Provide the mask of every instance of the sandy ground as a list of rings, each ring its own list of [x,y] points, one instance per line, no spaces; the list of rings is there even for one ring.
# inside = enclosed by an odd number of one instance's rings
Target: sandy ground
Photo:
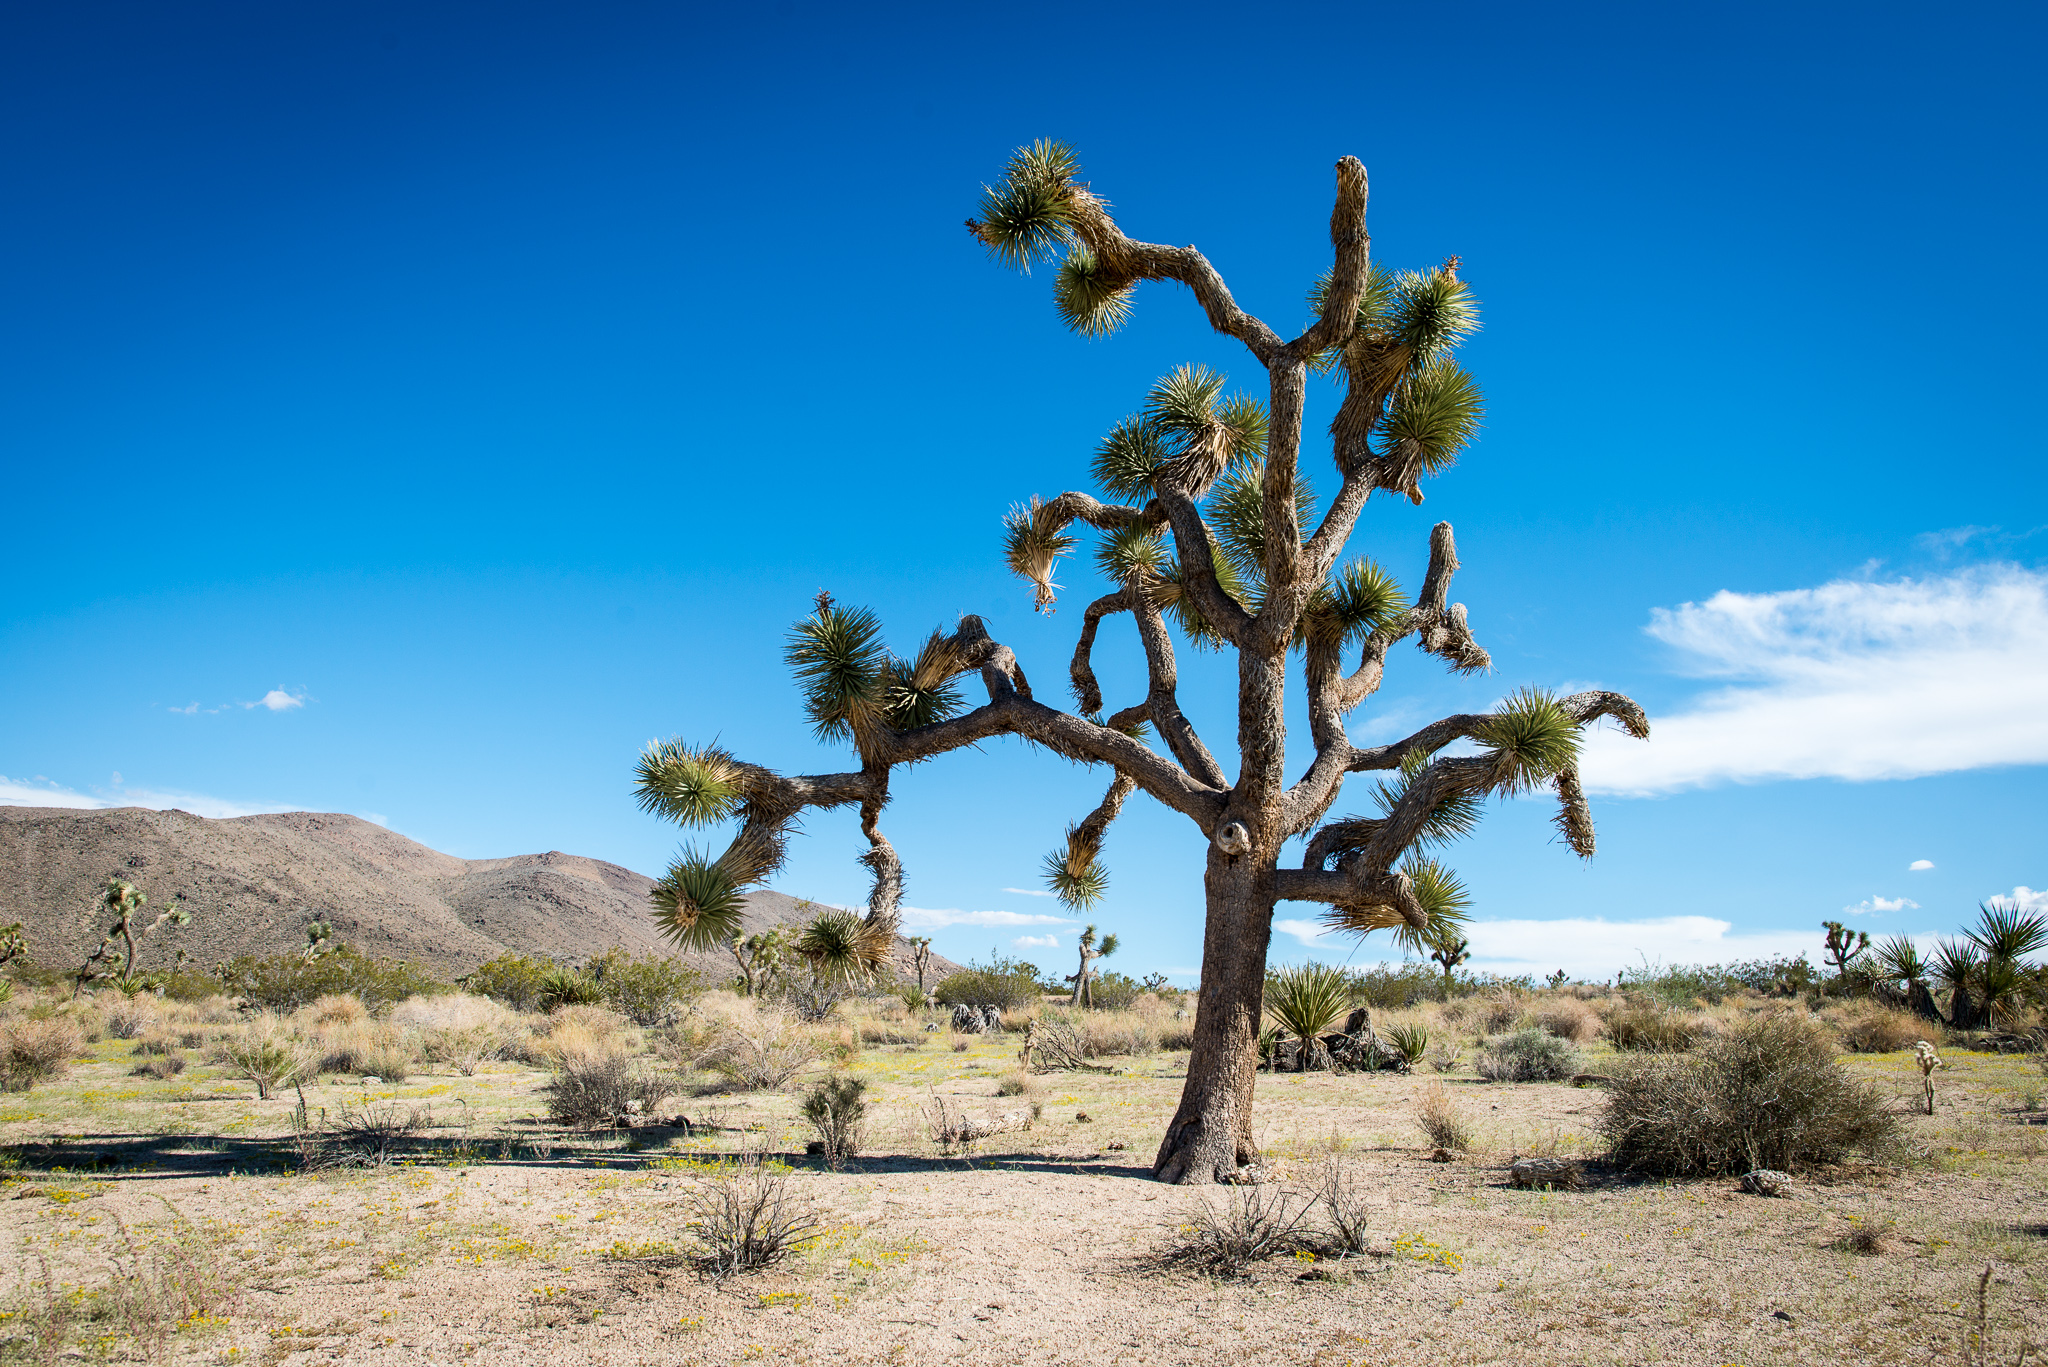
[[[378,1090],[334,1085],[308,1090],[313,1109],[379,1099],[433,1107],[438,1147],[394,1167],[314,1176],[286,1172],[290,1098],[265,1102],[200,1066],[168,1084],[127,1077],[125,1047],[110,1043],[68,1080],[0,1103],[0,1129],[13,1164],[0,1188],[7,1312],[0,1356],[31,1356],[25,1325],[68,1304],[70,1355],[227,1363],[977,1363],[1960,1363],[1987,1264],[1990,1341],[2008,1363],[2022,1335],[2048,1342],[2048,1214],[2038,1068],[2029,1060],[1951,1053],[1937,1116],[1912,1121],[1924,1160],[1803,1180],[1788,1200],[1744,1196],[1728,1181],[1664,1184],[1601,1176],[1586,1192],[1523,1192],[1505,1183],[1514,1153],[1590,1151],[1598,1090],[1444,1079],[1479,1127],[1476,1152],[1432,1163],[1412,1116],[1428,1076],[1261,1077],[1257,1125],[1278,1178],[1306,1183],[1333,1154],[1366,1185],[1375,1237],[1368,1255],[1335,1263],[1285,1257],[1236,1282],[1159,1269],[1153,1258],[1195,1203],[1229,1196],[1153,1184],[1147,1166],[1182,1082],[1174,1055],[1141,1061],[1121,1076],[1053,1074],[1035,1128],[949,1156],[927,1138],[919,1105],[947,1095],[974,1109],[990,1106],[1010,1042],[982,1041],[957,1054],[940,1042],[868,1050],[857,1065],[880,1097],[869,1155],[836,1174],[806,1156],[792,1097],[758,1094],[671,1102],[699,1124],[573,1137],[539,1124],[538,1073],[514,1067]],[[685,1196],[733,1150],[779,1151],[829,1231],[789,1263],[718,1285],[684,1259]],[[227,1288],[221,1303],[159,1317],[160,1341],[112,1308],[139,1271],[180,1264],[175,1251]],[[1904,1054],[1847,1059],[1903,1096],[1919,1082]],[[1854,1253],[1844,1239],[1859,1227],[1882,1231],[1881,1252]],[[151,1285],[158,1305],[172,1302],[189,1271]]]

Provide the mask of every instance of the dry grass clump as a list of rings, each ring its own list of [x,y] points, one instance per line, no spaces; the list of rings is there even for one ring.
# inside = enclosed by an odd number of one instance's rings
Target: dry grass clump
[[[1712,1031],[1712,1024],[1706,1017],[1639,1001],[1627,1003],[1609,1012],[1605,1021],[1605,1033],[1616,1050],[1627,1052],[1682,1052],[1692,1049]]]
[[[503,1056],[524,1034],[518,1015],[494,999],[462,993],[452,993],[433,997],[414,997],[400,1004],[389,1017],[392,1025],[417,1039],[421,1055],[429,1062],[453,1067],[464,1076],[472,1076],[483,1062]]]
[[[1941,1028],[1937,1023],[1926,1021],[1908,1012],[1886,1007],[1876,1002],[1866,1002],[1847,1010],[1827,1013],[1834,1019],[1843,1047],[1851,1052],[1866,1053],[1886,1053],[1904,1051]]]
[[[764,1162],[758,1154],[742,1156],[733,1170],[721,1173],[691,1189],[684,1197],[688,1227],[703,1249],[699,1262],[704,1271],[719,1280],[779,1263],[824,1233],[824,1225],[816,1211],[789,1188],[789,1169],[784,1165]]]
[[[1475,1072],[1485,1080],[1504,1082],[1561,1081],[1580,1071],[1578,1054],[1563,1040],[1533,1027],[1488,1042],[1475,1061]]]
[[[132,1070],[132,1075],[160,1080],[166,1080],[182,1073],[187,1066],[187,1059],[181,1054],[173,1053],[143,1058]]]
[[[303,1012],[315,1027],[361,1025],[370,1021],[370,1013],[365,1005],[353,994],[328,994],[318,998]]]
[[[1020,1069],[1014,1069],[1002,1075],[998,1080],[996,1090],[997,1096],[1019,1096],[1029,1098],[1041,1098],[1044,1094],[1044,1086],[1029,1074]]]
[[[1611,1146],[1613,1161],[1623,1168],[1663,1176],[1715,1176],[1762,1168],[1784,1170],[1837,1162],[1853,1152],[1877,1153],[1897,1143],[1901,1123],[1872,1084],[1854,1082],[1836,1063],[1823,1025],[1788,1015],[1757,1017],[1706,1043],[1695,1056],[1666,1055],[1641,1059],[1614,1075],[1598,1127]]]
[[[1473,1014],[1479,1029],[1486,1034],[1500,1034],[1514,1029],[1521,1019],[1524,1009],[1523,1003],[1510,989],[1502,988],[1475,1002]]]
[[[732,1085],[751,1090],[773,1090],[783,1086],[822,1056],[822,1049],[812,1034],[786,1015],[771,1009],[753,1013],[753,1021],[726,1019],[714,1021],[701,1048],[688,1051],[692,1065],[718,1075]]]
[[[162,1019],[162,1012],[152,997],[127,997],[116,995],[101,1011],[106,1035],[118,1040],[132,1040],[158,1027]]]
[[[1535,1027],[1559,1039],[1576,1043],[1583,1043],[1596,1037],[1600,1030],[1600,1019],[1585,1002],[1573,997],[1557,996],[1545,1001],[1529,1013],[1528,1020]]]
[[[1420,1093],[1418,1100],[1417,1122],[1435,1147],[1454,1152],[1467,1151],[1473,1146],[1474,1136],[1469,1118],[1440,1082],[1434,1082]]]
[[[41,1020],[29,1019],[12,1021],[0,1027],[0,1090],[26,1092],[38,1084],[62,1076],[71,1062],[85,1052],[86,1039],[83,1031],[74,1019],[60,1015]]]
[[[1344,1257],[1364,1251],[1367,1232],[1367,1208],[1362,1188],[1341,1164],[1332,1159],[1314,1184],[1301,1189],[1276,1183],[1237,1185],[1221,1201],[1206,1196],[1172,1227],[1166,1245],[1154,1255],[1155,1266],[1185,1268],[1224,1278],[1242,1277],[1255,1263],[1289,1252]]]
[[[1195,1019],[1191,1013],[1183,1018],[1179,1016],[1168,1016],[1161,1020],[1157,1028],[1157,1046],[1160,1051],[1177,1052],[1191,1051],[1194,1045]]]

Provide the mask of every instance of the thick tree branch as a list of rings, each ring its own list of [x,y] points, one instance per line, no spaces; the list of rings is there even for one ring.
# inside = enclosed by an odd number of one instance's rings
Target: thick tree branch
[[[1325,296],[1324,308],[1317,322],[1288,346],[1292,359],[1303,363],[1327,349],[1345,345],[1351,338],[1368,271],[1370,239],[1366,226],[1368,176],[1360,160],[1347,155],[1336,162],[1337,194],[1331,217],[1330,234],[1334,252],[1333,272]]]
[[[1069,194],[1069,220],[1076,235],[1095,256],[1106,279],[1133,282],[1143,280],[1172,280],[1187,286],[1201,305],[1213,330],[1243,342],[1264,365],[1284,350],[1282,340],[1263,322],[1241,310],[1221,277],[1195,247],[1175,248],[1134,241],[1120,230],[1100,199],[1078,185]]]
[[[1101,620],[1107,616],[1131,610],[1132,598],[1130,590],[1124,589],[1097,599],[1085,610],[1081,629],[1070,667],[1073,694],[1081,713],[1091,715],[1101,712],[1103,704],[1099,684],[1092,668],[1092,652]]]
[[[1150,683],[1147,702],[1148,716],[1182,766],[1199,781],[1218,791],[1230,787],[1220,766],[1182,712],[1177,701],[1177,667],[1172,642],[1158,608],[1143,585],[1133,584],[1126,590],[1134,601],[1133,611],[1147,658]]]

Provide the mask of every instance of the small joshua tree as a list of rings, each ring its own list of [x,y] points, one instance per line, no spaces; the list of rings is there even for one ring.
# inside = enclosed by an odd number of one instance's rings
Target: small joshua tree
[[[736,937],[728,943],[728,949],[739,965],[746,992],[749,997],[759,995],[780,969],[785,947],[779,927],[756,933],[741,940]]]
[[[1846,979],[1852,966],[1869,947],[1870,938],[1867,932],[1852,932],[1843,923],[1836,921],[1824,921],[1826,958],[1835,971],[1838,980]]]
[[[1379,689],[1391,649],[1408,639],[1458,673],[1484,672],[1492,663],[1449,593],[1459,560],[1448,522],[1428,531],[1429,566],[1412,600],[1380,564],[1344,552],[1372,495],[1421,504],[1421,480],[1449,468],[1480,422],[1479,388],[1453,357],[1479,316],[1455,257],[1434,270],[1394,274],[1368,259],[1366,169],[1350,156],[1337,162],[1331,268],[1305,291],[1312,322],[1291,341],[1243,310],[1201,252],[1126,237],[1063,143],[1040,142],[1016,152],[967,229],[998,263],[1021,268],[1059,258],[1052,298],[1061,320],[1081,335],[1102,336],[1121,326],[1143,281],[1181,284],[1218,334],[1244,345],[1262,376],[1264,397],[1226,394],[1224,377],[1196,364],[1169,373],[1098,447],[1091,471],[1103,497],[1074,490],[1019,506],[1006,521],[1005,559],[1049,612],[1058,594],[1053,572],[1082,525],[1100,533],[1095,560],[1110,587],[1084,609],[1069,670],[1076,709],[1062,712],[1035,694],[1017,657],[971,614],[902,657],[889,652],[875,614],[821,595],[785,649],[818,738],[851,744],[857,761],[847,772],[789,777],[680,738],[649,746],[638,765],[641,804],[688,826],[739,822],[724,853],[686,851],[657,886],[653,902],[668,932],[687,944],[714,945],[732,934],[746,890],[776,871],[791,827],[807,809],[857,809],[873,882],[863,923],[878,961],[897,931],[903,867],[879,825],[899,769],[1006,734],[1113,773],[1104,796],[1047,860],[1049,888],[1076,911],[1096,904],[1107,885],[1101,846],[1124,802],[1138,790],[1188,819],[1205,846],[1202,999],[1184,1092],[1153,1163],[1162,1181],[1228,1181],[1257,1157],[1251,1114],[1268,946],[1278,902],[1321,903],[1331,926],[1358,934],[1405,925],[1420,931],[1459,900],[1456,881],[1427,851],[1474,828],[1487,798],[1552,789],[1560,834],[1581,857],[1594,853],[1594,831],[1577,768],[1581,730],[1603,716],[1646,738],[1643,711],[1620,693],[1515,691],[1487,713],[1451,715],[1387,744],[1354,745],[1344,720]],[[1234,773],[1197,732],[1179,704],[1175,635],[1194,650],[1227,650],[1238,687]],[[1344,388],[1330,431],[1334,487],[1326,502],[1311,489],[1300,458],[1309,375],[1328,373]],[[1099,629],[1129,619],[1146,665],[1143,695],[1108,710],[1092,661]],[[1290,776],[1285,705],[1295,660],[1307,701],[1309,759]],[[1349,776],[1378,773],[1373,814],[1327,819]],[[977,675],[988,702],[968,710],[958,684]],[[1280,867],[1282,849],[1299,836],[1307,845],[1299,866]]]
[[[1455,969],[1470,958],[1468,939],[1440,936],[1431,941],[1429,957],[1439,965],[1443,973],[1447,993],[1453,984]]]
[[[181,926],[189,924],[192,917],[175,902],[145,925],[137,923],[148,900],[146,893],[115,874],[107,879],[99,898],[99,906],[114,917],[114,922],[75,975],[79,989],[92,982],[107,981],[129,996],[152,989],[161,982],[163,974],[142,974],[137,967],[140,944],[165,924]],[[184,962],[182,950],[177,961]]]
[[[1092,992],[1089,985],[1096,975],[1091,966],[1097,960],[1114,954],[1119,946],[1118,937],[1113,934],[1102,937],[1098,945],[1095,925],[1089,924],[1084,930],[1078,940],[1079,962],[1077,972],[1071,980],[1076,984],[1070,1006],[1092,1006]]]
[[[913,964],[916,975],[917,995],[922,1000],[927,996],[926,980],[932,955],[930,937],[909,937],[907,942],[910,946]]]

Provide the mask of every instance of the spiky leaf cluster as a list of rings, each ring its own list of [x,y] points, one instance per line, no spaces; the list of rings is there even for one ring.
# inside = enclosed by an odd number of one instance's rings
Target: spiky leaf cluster
[[[1005,517],[1005,559],[1010,571],[1034,583],[1037,610],[1050,611],[1058,589],[1053,577],[1056,559],[1072,549],[1077,540],[1048,522],[1041,514],[1043,505],[1035,495],[1029,504],[1013,508]]]
[[[635,765],[635,802],[644,811],[691,827],[714,823],[735,815],[745,799],[737,763],[729,753],[716,746],[693,747],[676,737],[664,742],[650,742]]]
[[[692,847],[679,855],[651,893],[657,927],[681,949],[707,949],[733,938],[743,928],[744,898],[739,881],[721,860],[715,860]]]
[[[1302,619],[1302,637],[1311,644],[1337,649],[1366,638],[1377,631],[1394,627],[1411,605],[1399,583],[1381,565],[1362,557],[1340,567],[1312,597]]]
[[[1311,960],[1303,965],[1279,968],[1269,973],[1264,994],[1265,1011],[1279,1025],[1296,1039],[1309,1040],[1319,1036],[1339,1022],[1349,1008],[1352,999],[1342,971]]]
[[[1505,797],[1527,792],[1548,784],[1561,770],[1576,763],[1581,738],[1577,724],[1551,692],[1526,687],[1511,694],[1473,734],[1494,762],[1494,790]]]
[[[1054,283],[1054,304],[1063,322],[1073,331],[1089,337],[1104,336],[1120,328],[1129,317],[1135,288],[1134,282],[1107,269],[1092,253],[1077,245],[1059,266]]]
[[[1132,416],[1116,424],[1098,447],[1091,465],[1091,473],[1098,486],[1113,499],[1137,501],[1150,496],[1154,478],[1171,454],[1161,431],[1142,416]]]
[[[1033,263],[1052,259],[1074,239],[1071,225],[1073,184],[1080,167],[1073,148],[1062,141],[1042,139],[1013,153],[997,185],[984,187],[979,220],[969,225],[995,260],[1008,267],[1027,272]]]
[[[1412,452],[1423,471],[1434,474],[1453,463],[1478,430],[1484,410],[1483,399],[1476,381],[1458,365],[1446,359],[1437,361],[1400,383],[1393,393],[1379,433],[1385,455],[1404,456]]]
[[[1415,844],[1418,849],[1438,848],[1469,836],[1477,827],[1484,813],[1483,795],[1461,788],[1453,788],[1441,795],[1423,820]],[[1384,816],[1389,816],[1406,797],[1431,759],[1424,751],[1414,750],[1405,755],[1394,779],[1377,784],[1369,796]]]
[[[1421,929],[1405,923],[1395,929],[1395,941],[1407,950],[1422,955],[1439,946],[1465,938],[1466,917],[1472,903],[1469,892],[1453,872],[1440,861],[1411,853],[1398,868],[1409,881],[1411,891],[1428,916],[1428,924]]]
[[[865,981],[887,962],[893,936],[885,929],[844,908],[827,908],[816,916],[797,937],[793,947],[821,977]]]
[[[1099,572],[1112,582],[1126,583],[1135,575],[1143,582],[1148,584],[1162,576],[1173,563],[1171,554],[1161,533],[1153,529],[1133,524],[1118,528],[1103,536],[1096,546],[1096,561]]]
[[[1043,876],[1047,887],[1063,905],[1076,910],[1084,910],[1097,904],[1106,893],[1109,882],[1108,872],[1093,849],[1077,851],[1071,842],[1076,828],[1068,827],[1069,846],[1049,852],[1043,860]]]
[[[928,725],[956,714],[964,700],[953,680],[960,668],[945,635],[935,630],[912,662],[893,657],[881,641],[879,621],[868,608],[842,608],[822,594],[815,612],[791,627],[784,654],[804,695],[806,711],[820,740],[854,739],[880,725],[899,730]]]

